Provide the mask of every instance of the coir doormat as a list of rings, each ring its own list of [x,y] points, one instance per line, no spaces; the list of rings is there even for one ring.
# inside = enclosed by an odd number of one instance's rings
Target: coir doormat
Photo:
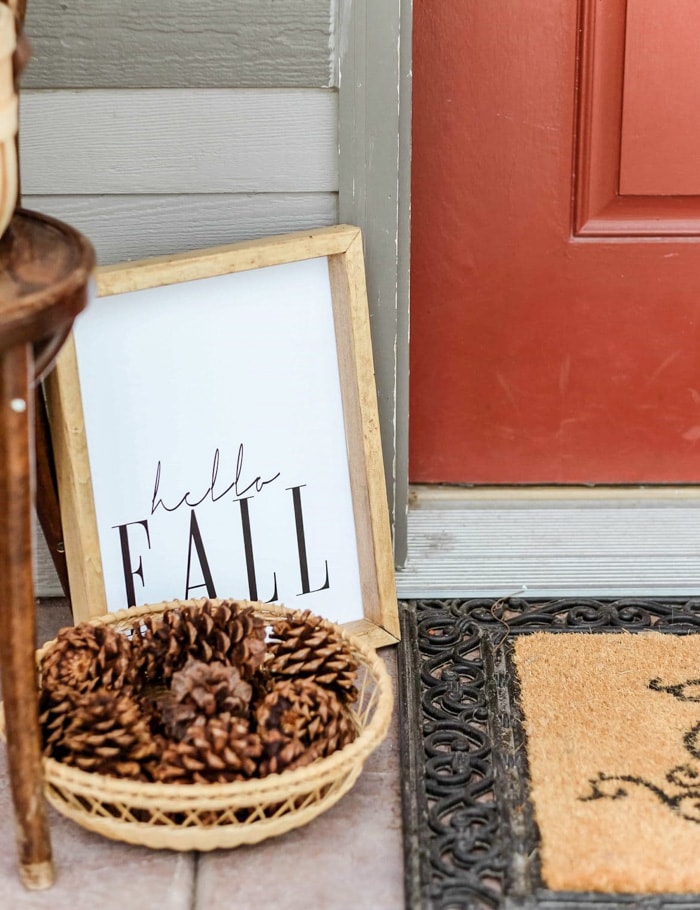
[[[407,906],[423,910],[479,908],[677,907],[700,908],[700,634],[700,600],[529,600],[513,598],[501,600],[412,601],[401,604],[402,757]]]

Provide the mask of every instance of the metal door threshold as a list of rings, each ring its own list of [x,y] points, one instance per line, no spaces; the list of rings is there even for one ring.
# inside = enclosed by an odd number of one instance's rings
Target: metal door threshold
[[[657,500],[647,490],[637,498],[628,491],[618,497],[549,495],[541,498],[495,495],[482,491],[472,498],[419,494],[408,516],[408,559],[406,567],[397,571],[397,591],[401,599],[522,595],[535,596],[700,596],[700,500],[693,490],[686,499],[661,494]]]

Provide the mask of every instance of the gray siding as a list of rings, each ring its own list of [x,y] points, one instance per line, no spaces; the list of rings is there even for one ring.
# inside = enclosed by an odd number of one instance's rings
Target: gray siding
[[[234,242],[267,236],[278,232],[282,223],[288,231],[302,230],[318,225],[334,224],[337,220],[337,196],[330,193],[281,193],[160,195],[80,196],[31,196],[25,198],[26,205],[34,210],[50,214],[72,225],[92,239],[100,261],[106,263],[131,260],[214,246],[224,241]],[[113,225],[127,223],[139,226],[134,232],[114,230]]]
[[[236,89],[162,90],[26,91],[22,97],[22,180],[25,194],[183,194],[246,192],[325,192],[337,190],[337,96],[333,90],[271,90]],[[115,224],[115,230],[132,230],[139,225]]]
[[[32,0],[28,5],[26,27],[34,49],[34,60],[23,81],[26,88],[106,88],[324,87],[329,85],[332,70],[331,55],[331,0],[200,0],[72,0],[63,4],[52,0]]]

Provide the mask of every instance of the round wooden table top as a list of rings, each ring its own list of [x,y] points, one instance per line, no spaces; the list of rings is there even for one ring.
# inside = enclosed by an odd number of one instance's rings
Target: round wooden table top
[[[19,209],[0,239],[0,350],[19,343],[43,343],[43,347],[55,336],[66,336],[75,318],[87,303],[89,282],[95,263],[95,252],[88,240],[73,228],[48,216]]]

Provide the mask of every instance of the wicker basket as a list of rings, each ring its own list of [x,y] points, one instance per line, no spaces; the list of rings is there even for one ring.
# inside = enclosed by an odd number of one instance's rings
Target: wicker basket
[[[370,647],[334,627],[345,639],[359,664],[357,683],[359,698],[349,711],[358,728],[355,740],[341,749],[302,768],[230,784],[189,784],[141,783],[83,771],[51,759],[44,759],[45,787],[47,799],[61,813],[86,828],[113,839],[155,848],[204,851],[254,843],[303,825],[336,803],[354,784],[367,757],[386,736],[393,707],[392,683],[382,662]],[[123,631],[138,624],[144,615],[160,613],[168,607],[200,604],[204,601],[175,601],[121,611],[92,620]],[[256,614],[270,622],[289,612],[284,607],[252,602]],[[37,653],[39,659],[50,644]]]

